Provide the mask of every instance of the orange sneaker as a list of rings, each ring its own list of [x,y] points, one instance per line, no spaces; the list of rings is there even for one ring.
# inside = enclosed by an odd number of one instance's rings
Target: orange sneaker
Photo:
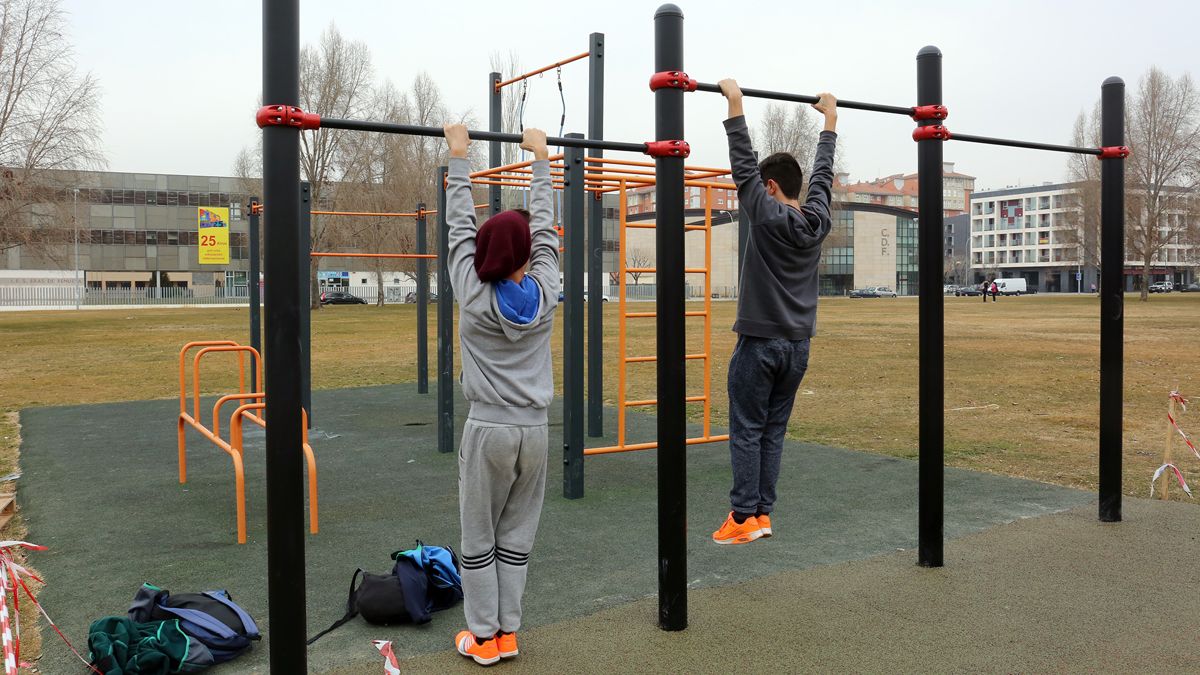
[[[519,653],[516,632],[511,633],[499,633],[496,638],[498,651],[501,658],[509,658],[517,656]]]
[[[763,538],[771,537],[773,533],[769,514],[762,514],[756,516]]]
[[[712,539],[715,543],[724,545],[729,544],[742,544],[749,543],[761,537],[762,533],[757,519],[753,516],[749,517],[740,525],[734,520],[732,511],[719,529],[713,533]]]
[[[455,639],[455,644],[458,652],[462,655],[473,659],[477,664],[486,666],[491,665],[499,661],[500,657],[497,645],[497,640],[493,638],[479,643],[474,635],[467,629],[458,633]]]

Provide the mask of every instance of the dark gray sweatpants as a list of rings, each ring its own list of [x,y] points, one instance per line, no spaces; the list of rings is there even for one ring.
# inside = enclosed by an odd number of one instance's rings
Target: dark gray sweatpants
[[[487,639],[498,631],[515,632],[520,628],[522,598],[525,587],[528,562],[538,526],[543,502],[547,464],[547,425],[515,426],[494,424],[468,419],[465,424],[459,454],[459,494],[462,535],[461,556],[464,610],[469,630],[476,636]]]
[[[797,390],[807,369],[810,347],[810,339],[794,340],[761,338],[739,335],[728,371],[728,393],[730,404],[730,444],[733,484],[730,494],[732,510],[740,514],[771,513],[775,500],[784,439]]]

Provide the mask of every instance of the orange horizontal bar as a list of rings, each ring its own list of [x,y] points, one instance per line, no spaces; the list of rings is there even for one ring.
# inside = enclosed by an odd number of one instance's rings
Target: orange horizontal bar
[[[653,406],[658,405],[658,399],[648,399],[646,400],[642,400],[626,401],[624,405],[627,407],[636,407]],[[693,396],[685,398],[685,402],[702,402],[708,398],[704,396]]]
[[[388,254],[354,253],[318,252],[312,252],[309,256],[316,257],[362,258],[412,259],[436,259],[438,254]]]
[[[658,314],[653,311],[649,312],[633,312],[624,314],[626,318],[655,318]],[[685,313],[685,317],[702,317],[709,316],[707,312],[702,310],[686,311]]]
[[[656,268],[650,267],[629,267],[625,268],[625,273],[636,273],[640,274],[647,273],[656,273]]]
[[[657,362],[657,356],[640,356],[638,357],[629,357],[625,358],[625,363],[638,363]],[[685,356],[685,360],[702,360],[707,358],[708,354],[690,354]]]
[[[473,178],[490,174],[496,172],[501,172],[512,169],[525,168],[530,167],[535,160],[532,159],[519,162],[493,167],[470,173],[469,177]],[[549,155],[548,161],[554,162],[564,158],[564,154]]]
[[[593,448],[584,448],[583,455],[592,455],[607,454],[654,449],[658,447],[658,442],[648,442],[635,444]],[[729,435],[718,435],[716,436],[690,438],[686,440],[686,445],[694,445],[728,441]]]
[[[397,212],[363,212],[341,211],[318,211],[314,210],[309,213],[315,215],[362,217],[418,217],[419,213]],[[426,214],[437,213],[433,211],[425,211]]]
[[[505,81],[497,82],[494,90],[499,91],[504,87],[542,73],[582,59],[590,56],[590,52],[585,52],[554,63],[550,65],[515,77]]]

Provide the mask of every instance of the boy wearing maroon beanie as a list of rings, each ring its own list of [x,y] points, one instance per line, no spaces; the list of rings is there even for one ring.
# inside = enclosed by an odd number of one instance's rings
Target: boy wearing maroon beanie
[[[484,666],[518,654],[517,639],[528,563],[541,512],[547,465],[547,409],[554,396],[550,342],[560,283],[558,237],[553,225],[552,187],[545,132],[526,128],[521,147],[534,155],[528,212],[514,209],[493,216],[477,229],[471,188],[467,129],[461,125],[446,125],[445,134],[450,153],[446,192],[446,220],[450,229],[449,274],[460,309],[459,324],[464,394],[471,404],[459,451],[459,486],[462,535],[461,558],[465,614],[468,627],[454,638],[457,651]]]

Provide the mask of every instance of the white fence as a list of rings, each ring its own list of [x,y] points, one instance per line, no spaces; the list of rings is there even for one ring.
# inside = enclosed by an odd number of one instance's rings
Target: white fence
[[[225,288],[201,287],[195,288],[170,287],[156,288],[116,288],[100,289],[62,285],[58,286],[0,286],[0,307],[48,307],[158,305],[222,305],[245,304],[249,301],[247,287]]]

